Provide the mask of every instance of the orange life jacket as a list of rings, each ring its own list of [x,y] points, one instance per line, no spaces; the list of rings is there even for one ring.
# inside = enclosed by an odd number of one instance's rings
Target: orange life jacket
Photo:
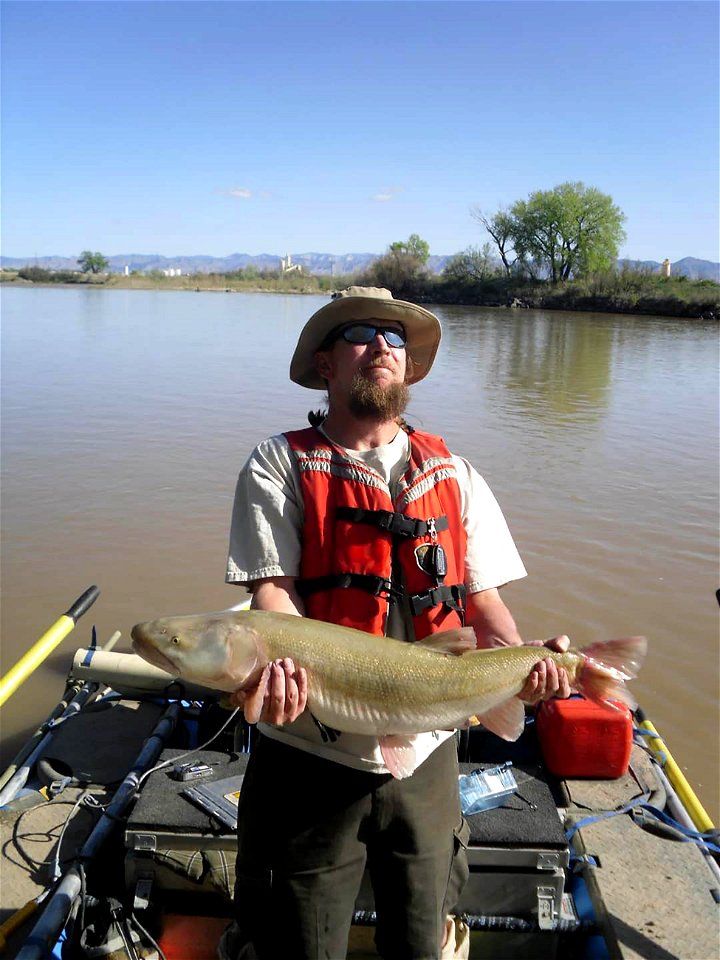
[[[351,457],[313,427],[286,433],[299,469],[305,512],[300,573],[297,583],[308,617],[384,634],[389,602],[399,599],[401,582],[392,564],[399,565],[410,604],[416,639],[463,624],[465,593],[464,585],[466,536],[462,522],[460,491],[450,453],[441,438],[416,430],[409,435],[410,463],[400,481],[395,502],[384,479],[374,469]]]

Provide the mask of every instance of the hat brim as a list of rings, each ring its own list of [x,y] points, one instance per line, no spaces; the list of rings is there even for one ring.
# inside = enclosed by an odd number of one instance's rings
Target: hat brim
[[[341,297],[330,302],[312,315],[301,332],[290,366],[290,379],[299,385],[314,389],[326,389],[326,383],[317,372],[315,364],[315,354],[329,333],[339,326],[354,321],[360,322],[374,320],[399,322],[403,325],[407,338],[406,352],[412,360],[412,371],[406,382],[410,384],[417,382],[425,377],[431,368],[441,339],[441,326],[434,314],[420,306],[406,301],[373,297]]]

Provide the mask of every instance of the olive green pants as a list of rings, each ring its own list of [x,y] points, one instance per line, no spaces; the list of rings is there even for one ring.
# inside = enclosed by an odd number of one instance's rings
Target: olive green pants
[[[456,903],[469,873],[465,853],[466,838],[458,801],[456,744],[453,737],[445,742],[406,780],[359,771],[260,736],[251,754],[241,794],[238,821],[238,852],[235,895],[237,919],[243,937],[261,960],[341,960],[345,957],[352,913],[366,864],[371,877],[377,914],[376,943],[381,956],[395,960],[424,960],[438,957],[446,916]]]

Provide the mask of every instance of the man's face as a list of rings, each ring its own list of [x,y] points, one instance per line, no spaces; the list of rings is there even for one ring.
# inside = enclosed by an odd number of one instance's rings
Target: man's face
[[[382,388],[398,383],[403,384],[406,376],[406,351],[404,346],[390,346],[383,331],[400,333],[404,341],[404,331],[401,324],[388,321],[369,321],[347,324],[340,329],[349,331],[347,335],[352,338],[357,329],[364,337],[371,336],[367,343],[350,342],[341,335],[333,334],[335,338],[328,348],[317,352],[318,371],[327,380],[331,393],[333,388],[344,390],[356,377]],[[372,335],[372,327],[382,327]]]
[[[409,400],[409,389],[405,383],[406,369],[405,332],[399,323],[377,321],[377,330],[373,321],[346,325],[339,329],[347,332],[345,336],[334,331],[335,340],[316,355],[318,370],[327,381],[330,406],[342,405],[356,418],[384,422],[394,421],[403,413]]]
[[[370,320],[355,324],[345,324],[330,336],[331,343],[316,355],[317,371],[327,380],[330,406],[343,406],[355,417],[383,422],[395,420],[401,415],[407,406],[410,396],[405,380],[407,361],[404,344],[405,332],[400,323]]]

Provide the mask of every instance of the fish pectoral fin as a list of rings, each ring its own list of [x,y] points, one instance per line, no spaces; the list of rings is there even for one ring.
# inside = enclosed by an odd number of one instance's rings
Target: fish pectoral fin
[[[513,697],[477,716],[480,723],[498,736],[508,741],[516,741],[522,733],[525,725],[525,709],[523,704],[517,697]]]
[[[384,762],[392,776],[398,779],[403,779],[412,775],[416,767],[416,755],[414,742],[415,738],[398,735],[386,735],[379,738],[379,743]]]
[[[418,641],[419,645],[444,655],[450,654],[456,657],[476,649],[477,645],[474,627],[462,627],[429,635]]]
[[[239,688],[256,672],[263,668],[268,660],[261,649],[260,638],[256,631],[243,628],[242,629],[230,630],[228,640],[228,658],[225,666],[225,670],[228,676]]]
[[[249,690],[245,699],[243,706],[243,711],[246,722],[250,724],[254,724],[258,722],[264,705],[270,674],[270,665],[268,664],[264,669],[257,684]]]

